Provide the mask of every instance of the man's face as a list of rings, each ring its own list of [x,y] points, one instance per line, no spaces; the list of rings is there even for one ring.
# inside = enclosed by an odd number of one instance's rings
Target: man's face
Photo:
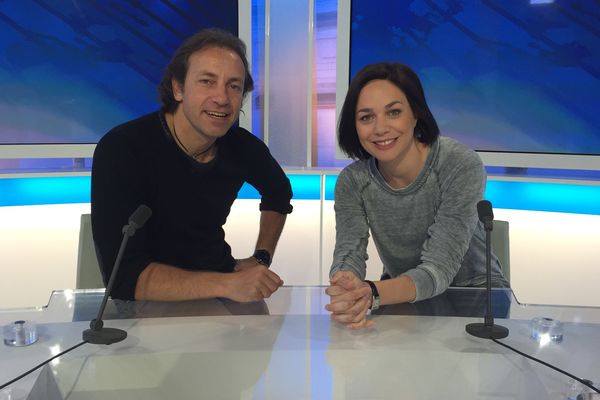
[[[244,66],[238,54],[228,48],[214,47],[208,47],[195,52],[189,57],[187,74],[183,85],[175,80],[172,81],[174,98],[181,103],[177,112],[182,112],[194,131],[208,141],[213,141],[226,133],[238,118],[242,103],[245,73]]]

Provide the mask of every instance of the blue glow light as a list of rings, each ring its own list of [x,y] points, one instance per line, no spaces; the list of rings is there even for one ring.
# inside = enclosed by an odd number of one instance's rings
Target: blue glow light
[[[495,181],[488,181],[485,198],[491,201],[495,208],[515,209],[572,213],[600,215],[600,185],[567,184],[555,183],[527,182]]]
[[[316,200],[320,199],[320,175],[288,175],[292,187],[293,195],[293,199],[298,200]],[[244,183],[244,184],[238,193],[238,199],[260,199],[261,197],[257,190],[248,183]]]
[[[593,185],[489,180],[486,187],[485,198],[491,201],[495,208],[558,212],[600,215],[600,185]],[[7,178],[0,180],[0,206],[85,203],[90,203],[90,176],[85,176],[67,177]],[[289,177],[296,200],[320,200],[321,177],[317,175],[291,175]],[[333,200],[335,184],[337,180],[337,175],[325,175],[325,200]],[[250,184],[244,184],[238,195],[239,199],[261,199],[259,194]]]
[[[0,179],[0,206],[11,206],[56,204],[89,203],[90,199],[91,178],[87,176],[79,177],[47,177],[25,178],[10,178]],[[320,200],[320,175],[289,175],[295,200]],[[260,199],[260,195],[254,187],[245,182],[238,194],[239,199]]]
[[[89,176],[72,176],[70,177],[46,177],[24,178],[10,178],[0,179],[0,206],[12,206],[33,205],[56,204],[90,203],[90,196],[91,180]]]

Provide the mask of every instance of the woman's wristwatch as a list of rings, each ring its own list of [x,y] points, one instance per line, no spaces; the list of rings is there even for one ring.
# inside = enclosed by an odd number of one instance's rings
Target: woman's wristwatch
[[[369,308],[373,311],[378,309],[380,305],[380,298],[379,293],[376,286],[373,282],[369,280],[365,280],[364,282],[365,282],[370,286],[372,294],[371,306]]]

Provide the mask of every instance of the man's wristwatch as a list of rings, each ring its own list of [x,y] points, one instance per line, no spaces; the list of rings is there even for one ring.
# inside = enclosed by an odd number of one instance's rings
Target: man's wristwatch
[[[262,249],[258,249],[254,252],[253,256],[257,261],[260,264],[264,265],[268,267],[271,265],[272,258],[270,253],[266,250]]]
[[[378,309],[380,305],[380,298],[376,285],[371,281],[367,280],[363,281],[365,282],[370,286],[372,294],[372,300],[371,305],[369,308],[373,311]]]

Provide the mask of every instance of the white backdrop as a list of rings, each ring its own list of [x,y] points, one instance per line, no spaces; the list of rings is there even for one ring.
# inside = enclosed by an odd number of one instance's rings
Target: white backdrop
[[[600,278],[600,216],[559,213],[495,209],[496,218],[510,221],[511,251],[511,283],[518,299],[525,303],[600,306],[600,293],[597,289]],[[80,214],[89,212],[89,204],[67,204],[38,206],[0,207],[0,308],[42,306],[46,304],[53,289],[74,288],[75,283]],[[289,216],[274,258],[273,270],[280,274],[286,285],[314,285],[327,284],[335,237],[333,201],[295,200],[293,213]],[[253,252],[259,221],[258,200],[238,200],[234,205],[226,227],[226,236],[233,249],[235,257],[246,257]],[[376,280],[381,272],[381,264],[371,243],[368,276]]]

